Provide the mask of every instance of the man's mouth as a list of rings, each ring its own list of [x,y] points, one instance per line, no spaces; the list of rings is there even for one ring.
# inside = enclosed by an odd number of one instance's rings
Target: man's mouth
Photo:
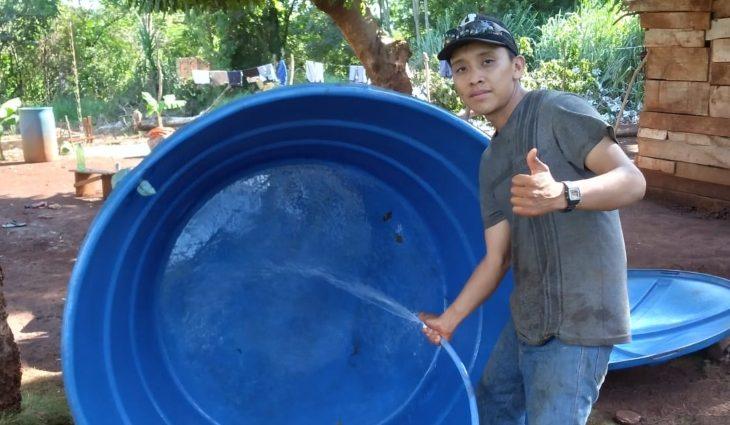
[[[477,97],[491,92],[490,90],[477,90],[479,91],[472,92],[470,95],[471,98]]]

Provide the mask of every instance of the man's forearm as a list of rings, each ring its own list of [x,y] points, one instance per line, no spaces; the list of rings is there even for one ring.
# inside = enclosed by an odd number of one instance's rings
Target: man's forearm
[[[493,293],[509,267],[509,258],[491,258],[486,255],[475,269],[457,298],[447,309],[444,313],[444,317],[449,323],[453,329],[455,328]]]
[[[639,170],[631,165],[624,165],[605,173],[588,179],[576,181],[581,193],[581,200],[576,209],[606,211],[621,208],[637,201],[643,198],[646,186],[645,179]]]

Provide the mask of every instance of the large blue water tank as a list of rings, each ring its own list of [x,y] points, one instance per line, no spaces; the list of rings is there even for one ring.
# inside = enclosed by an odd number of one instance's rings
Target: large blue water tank
[[[458,293],[485,250],[478,201],[478,164],[488,140],[483,134],[451,114],[413,98],[370,87],[316,85],[277,89],[232,103],[179,130],[121,181],[101,210],[86,237],[71,278],[63,326],[62,356],[67,396],[77,424],[158,423],[181,424],[466,424],[469,416],[467,398],[456,369],[444,351],[428,344],[416,325],[352,294],[355,287],[387,296],[413,311],[441,311]],[[508,277],[495,296],[462,324],[452,342],[476,382],[507,314]],[[155,190],[156,194],[136,190],[144,180]]]

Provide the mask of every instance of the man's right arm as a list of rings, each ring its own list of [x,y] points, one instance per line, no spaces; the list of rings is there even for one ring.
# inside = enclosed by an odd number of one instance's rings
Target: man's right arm
[[[457,298],[440,316],[421,312],[419,316],[428,327],[423,329],[424,333],[432,343],[439,344],[441,336],[450,339],[457,326],[478,307],[494,292],[510,265],[510,228],[507,220],[503,220],[485,230],[485,237],[487,249],[487,253],[475,269]]]

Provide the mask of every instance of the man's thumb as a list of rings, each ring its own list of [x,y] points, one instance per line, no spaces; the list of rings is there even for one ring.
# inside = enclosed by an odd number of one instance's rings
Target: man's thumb
[[[540,160],[537,156],[538,152],[536,148],[534,148],[528,152],[527,157],[527,163],[530,170],[533,175],[540,172],[544,172],[549,171],[548,166]]]

